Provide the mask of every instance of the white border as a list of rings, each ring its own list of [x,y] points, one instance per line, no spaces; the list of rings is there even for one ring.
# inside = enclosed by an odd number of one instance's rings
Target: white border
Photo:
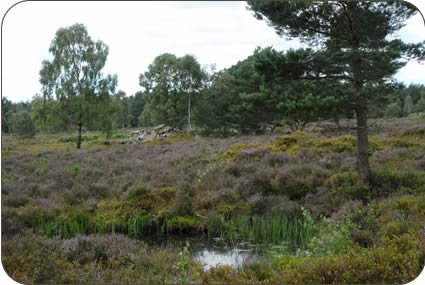
[[[0,283],[6,285],[16,285],[20,284],[15,281],[8,276],[4,270],[2,265],[1,263],[0,278]],[[20,1],[8,0],[1,0],[0,3],[0,14],[3,20],[3,17],[8,9],[14,4],[19,2]],[[422,13],[423,17],[425,17],[425,1],[423,0],[411,0],[407,1],[415,5]],[[409,283],[406,284],[410,285],[421,285],[425,284],[425,270],[423,270],[419,276],[414,280]],[[1,63],[1,58],[0,60],[0,65]],[[1,253],[1,248],[0,250],[0,255]],[[1,231],[1,227],[0,225],[0,229]],[[0,240],[1,242],[1,238],[0,236]],[[16,4],[19,5],[21,4]],[[6,17],[5,20],[7,19]]]

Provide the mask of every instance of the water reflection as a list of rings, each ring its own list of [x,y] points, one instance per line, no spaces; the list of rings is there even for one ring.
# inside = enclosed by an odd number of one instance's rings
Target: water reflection
[[[203,264],[205,269],[208,269],[215,266],[220,265],[228,265],[232,267],[237,268],[241,266],[245,263],[253,260],[255,253],[251,250],[242,249],[238,248],[231,248],[225,249],[221,248],[203,248],[199,249],[192,250],[192,257]]]
[[[280,252],[289,253],[288,246],[287,244],[279,245],[252,244],[248,242],[242,242],[230,244],[221,238],[208,239],[204,236],[196,236],[192,237],[177,237],[161,239],[150,238],[145,240],[150,246],[171,247],[181,249],[186,245],[186,241],[188,241],[190,245],[189,249],[191,254],[191,258],[199,262],[204,265],[204,269],[207,270],[218,265],[228,265],[234,268],[238,268],[246,264],[254,262],[266,262],[270,261],[270,256]]]

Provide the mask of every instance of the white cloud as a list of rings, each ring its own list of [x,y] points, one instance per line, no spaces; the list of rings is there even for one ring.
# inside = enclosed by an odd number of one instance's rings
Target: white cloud
[[[250,11],[246,10],[244,2],[96,2],[24,2],[15,6],[5,17],[3,29],[3,95],[14,101],[28,100],[41,89],[38,80],[42,60],[49,58],[48,49],[51,41],[58,28],[72,25],[77,22],[85,24],[92,38],[101,40],[109,46],[110,52],[104,72],[118,74],[119,88],[131,95],[139,89],[138,80],[139,74],[145,72],[148,66],[158,54],[169,52],[180,56],[187,53],[195,55],[202,65],[216,63],[218,69],[228,67],[250,55],[257,46],[273,46],[279,50],[299,46],[298,40],[288,41],[277,36],[273,29],[267,26],[266,22],[256,20]],[[410,64],[400,72],[399,79],[425,83],[424,65]],[[419,41],[425,40],[425,34],[419,20],[416,18],[411,20],[401,33],[406,40]]]

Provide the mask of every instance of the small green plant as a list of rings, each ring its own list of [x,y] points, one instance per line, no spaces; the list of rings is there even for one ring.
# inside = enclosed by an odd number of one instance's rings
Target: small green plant
[[[58,142],[65,143],[75,143],[77,140],[78,136],[74,135],[75,136],[67,136],[59,138]],[[99,135],[82,135],[81,137],[81,141],[86,142],[90,141],[94,141],[98,139],[99,137]]]
[[[40,159],[38,160],[34,160],[33,162],[33,166],[35,169],[34,173],[35,172],[38,175],[42,175],[47,173],[48,169],[48,163],[47,159]]]
[[[319,256],[332,255],[336,255],[342,253],[347,250],[352,246],[351,237],[351,233],[353,229],[354,225],[348,219],[342,222],[338,222],[332,221],[327,218],[322,218],[322,219],[318,226],[318,230],[315,236],[310,239],[307,244],[305,250],[299,250],[297,255],[315,255]]]
[[[180,275],[180,279],[179,281],[184,284],[188,283],[189,279],[189,275],[190,255],[190,250],[189,252],[190,245],[189,241],[186,240],[185,246],[184,246],[182,251],[180,254],[180,258],[176,264],[176,267]]]
[[[68,165],[66,168],[66,170],[69,174],[73,176],[77,176],[79,174],[80,170],[80,165],[78,164],[71,164],[73,165]]]

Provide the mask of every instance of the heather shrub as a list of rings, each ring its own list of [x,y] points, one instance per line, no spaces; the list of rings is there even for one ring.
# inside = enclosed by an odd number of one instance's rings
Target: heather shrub
[[[329,186],[332,190],[333,193],[341,197],[345,200],[359,200],[365,202],[369,201],[371,198],[371,193],[369,187],[366,185],[359,183],[356,174],[350,171],[346,171],[344,172],[338,172],[332,175],[328,181]]]
[[[260,161],[268,152],[265,148],[257,147],[253,148],[248,148],[242,149],[237,153],[234,156],[234,161],[237,163],[245,163],[253,161]]]
[[[271,150],[273,151],[284,152],[288,151],[291,153],[295,151],[294,149],[291,149],[296,146],[296,144],[306,138],[306,134],[305,134],[301,132],[295,132],[289,135],[283,136],[282,136],[275,138],[271,143]]]
[[[403,130],[401,133],[401,136],[412,136],[416,138],[424,138],[425,136],[425,128],[416,126],[414,126]]]
[[[130,199],[142,196],[149,192],[150,190],[146,184],[142,179],[136,179],[131,186],[124,194],[125,197]]]
[[[416,162],[417,167],[420,169],[425,171],[425,155],[421,156],[423,157],[417,159]]]
[[[371,192],[378,196],[386,196],[390,194],[401,190],[407,193],[418,193],[425,192],[425,172],[403,172],[390,169],[385,169],[372,172],[371,177]]]
[[[110,186],[103,182],[100,182],[96,183],[92,183],[88,185],[88,190],[91,196],[97,196],[95,197],[105,198],[109,196],[111,191]]]
[[[418,252],[418,239],[411,235],[404,235],[395,238],[387,243],[384,247],[365,249],[354,247],[346,254],[340,256],[318,257],[307,257],[285,261],[280,264],[276,261],[275,266],[280,270],[277,278],[274,282],[290,284],[339,284],[343,283],[356,284],[385,283],[404,283],[409,282],[415,278],[419,273],[421,269]]]
[[[54,250],[51,245],[47,244],[35,236],[30,237],[17,240],[10,240],[2,246],[2,263],[6,272],[14,279],[23,283],[66,283],[75,282],[78,276],[78,270],[76,270],[73,263],[67,261],[65,256]]]
[[[295,201],[293,201],[289,200],[286,196],[278,196],[272,195],[274,196],[269,196],[264,198],[264,212],[276,215],[280,215],[284,216],[293,217],[301,216],[301,205]]]
[[[270,179],[266,173],[263,170],[262,172],[256,173],[251,176],[246,176],[239,179],[238,192],[241,196],[246,199],[250,196],[258,193],[266,195],[270,194],[272,191],[272,186],[270,182]]]
[[[177,187],[177,189],[175,193],[175,210],[176,214],[183,215],[191,215],[193,212],[193,208],[194,190],[190,184],[191,183],[185,182],[181,182]]]
[[[271,152],[270,152],[265,155],[264,160],[272,167],[281,167],[289,163],[291,159],[287,153]]]
[[[308,193],[316,191],[317,187],[323,185],[328,175],[328,173],[323,169],[313,165],[308,165],[300,164],[285,168],[278,171],[275,177],[272,181],[272,187],[273,193],[278,194],[285,195],[292,200],[296,200],[302,198]]]
[[[309,193],[299,201],[305,208],[309,210],[314,217],[329,216],[333,214],[343,203],[344,199],[337,195],[326,186],[322,186],[317,188],[315,192]]]
[[[321,137],[309,140],[308,144],[312,147],[318,148],[319,151],[327,153],[339,153],[347,151],[348,152],[353,152],[355,148],[356,144],[355,138],[349,135],[348,136],[334,137]]]
[[[78,235],[71,239],[67,239],[63,241],[59,249],[69,262],[77,262],[80,264],[87,264],[93,262],[101,262],[106,263],[111,262],[118,263],[122,265],[127,265],[135,262],[138,255],[144,254],[146,251],[146,246],[143,242],[133,239],[131,239],[124,235],[118,234],[114,234],[110,235],[90,235],[86,236]]]
[[[8,206],[16,208],[24,206],[30,202],[31,200],[32,199],[23,193],[15,192],[11,192],[7,194],[8,195],[2,194],[3,206]]]

